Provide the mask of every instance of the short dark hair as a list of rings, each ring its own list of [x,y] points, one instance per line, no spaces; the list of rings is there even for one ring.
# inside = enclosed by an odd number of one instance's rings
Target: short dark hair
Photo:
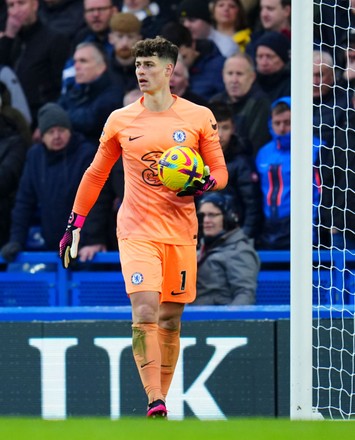
[[[163,58],[171,60],[175,66],[177,59],[179,50],[177,46],[170,41],[160,36],[153,38],[148,38],[139,41],[133,46],[132,51],[134,57],[147,57],[156,56],[159,58]]]
[[[217,122],[220,122],[225,121],[231,119],[233,122],[233,113],[232,109],[230,105],[222,101],[213,101],[209,103],[208,102],[208,106],[214,115],[216,119]]]
[[[289,111],[291,110],[289,105],[286,102],[282,101],[275,105],[272,110],[272,115],[276,115],[286,112],[284,111]]]

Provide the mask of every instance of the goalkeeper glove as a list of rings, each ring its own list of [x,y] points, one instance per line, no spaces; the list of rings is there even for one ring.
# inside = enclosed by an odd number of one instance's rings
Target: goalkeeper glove
[[[183,190],[177,193],[177,197],[186,196],[200,196],[207,191],[211,190],[215,186],[217,182],[210,174],[210,170],[207,164],[204,168],[203,176],[201,180],[194,180],[192,185],[188,186]]]
[[[60,242],[59,247],[59,255],[61,259],[64,269],[68,268],[72,260],[76,259],[78,252],[78,248],[80,237],[80,231],[84,224],[86,217],[77,214],[72,212],[69,218],[67,227],[65,232]]]

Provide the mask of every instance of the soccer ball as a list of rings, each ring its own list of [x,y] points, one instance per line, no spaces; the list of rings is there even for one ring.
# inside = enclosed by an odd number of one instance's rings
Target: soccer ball
[[[204,167],[204,163],[202,158],[198,152],[192,148],[184,146],[174,146],[165,151],[161,156],[158,165],[158,175],[160,180],[164,186],[173,191],[178,192],[193,184],[194,180],[199,180],[203,177]]]

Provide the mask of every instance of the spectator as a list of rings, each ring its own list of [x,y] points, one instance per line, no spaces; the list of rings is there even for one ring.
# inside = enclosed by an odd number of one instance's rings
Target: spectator
[[[207,39],[202,39],[194,40],[189,29],[181,24],[172,22],[166,25],[162,30],[162,36],[170,41],[179,47],[179,53],[189,70],[189,81],[191,91],[196,94],[207,100],[216,94],[224,90],[222,78],[222,70],[225,59],[220,53],[216,45],[211,41]]]
[[[270,102],[267,96],[261,89],[256,80],[256,75],[253,62],[251,58],[248,54],[238,54],[227,59],[224,64],[223,71],[223,81],[226,91],[216,94],[209,102],[219,101],[223,101],[231,105],[233,112],[235,130],[248,146],[249,142],[253,148],[250,152],[254,157],[261,146],[270,140],[270,135],[268,127],[268,123],[270,112]]]
[[[324,247],[336,247],[340,249],[355,249],[355,214],[354,210],[355,204],[355,130],[355,112],[353,108],[349,108],[343,121],[343,125],[336,128],[334,142],[328,146],[323,146],[321,150],[320,171],[321,193],[320,214],[321,222],[321,241]]]
[[[110,21],[112,17],[117,11],[117,7],[113,5],[112,0],[83,0],[84,8],[84,17],[86,25],[76,36],[73,40],[71,48],[71,55],[75,52],[77,45],[83,42],[93,42],[101,45],[107,57],[110,58],[114,50],[112,44],[109,42],[108,37],[110,30]],[[75,75],[74,60],[71,56],[66,62],[62,74],[62,92],[64,92],[75,83]]]
[[[201,244],[198,255],[197,288],[197,297],[192,305],[247,305],[254,304],[257,285],[257,279],[260,267],[259,257],[253,246],[238,225],[238,219],[231,198],[219,192],[203,195],[198,204],[198,214],[202,231]]]
[[[4,85],[0,82],[0,247],[4,245],[9,239],[11,219],[11,211],[13,207],[16,193],[25,160],[27,148],[28,145],[24,137],[20,135],[18,129],[19,119],[23,118],[23,124],[27,125],[21,114],[10,106],[7,96],[8,92]]]
[[[73,129],[81,133],[90,141],[97,144],[102,131],[103,126],[110,113],[117,108],[122,107],[123,91],[121,87],[113,84],[109,75],[107,61],[104,53],[102,47],[92,42],[85,42],[78,45],[74,54],[75,70],[75,84],[70,87],[65,93],[62,93],[58,102],[68,113]]]
[[[83,16],[83,0],[40,0],[39,16],[42,21],[52,28],[68,37],[71,41],[75,37],[78,32],[86,25]]]
[[[132,54],[132,48],[134,44],[142,38],[141,33],[141,23],[136,16],[130,13],[115,13],[110,20],[110,25],[109,42],[114,46],[114,51],[110,59],[110,68],[115,82],[122,86],[125,92],[138,87],[137,80],[135,74],[135,60]]]
[[[257,169],[260,177],[261,185],[263,196],[264,226],[259,238],[257,247],[263,249],[277,250],[281,249],[290,250],[290,202],[291,160],[291,101],[290,97],[282,97],[272,104],[270,131],[273,138],[272,141],[267,144],[259,150],[256,160]],[[320,140],[314,136],[313,141],[313,162],[316,167],[319,163],[319,154]],[[319,199],[318,189],[315,183],[313,189],[314,218],[317,223],[316,215]],[[315,182],[316,180],[316,169],[315,171]]]
[[[290,40],[282,34],[277,32],[267,32],[256,42],[256,62],[257,80],[263,90],[268,96],[271,102],[283,96],[290,96],[291,92],[290,52]]]
[[[257,236],[261,229],[263,216],[261,191],[259,179],[257,172],[254,158],[250,157],[244,142],[235,132],[232,109],[227,103],[217,102],[210,103],[209,107],[212,111],[218,124],[218,132],[226,163],[229,177],[227,186],[222,193],[228,193],[233,197],[233,201],[240,224],[246,236],[253,239]]]
[[[224,57],[228,57],[240,51],[238,46],[231,36],[225,34],[215,29],[212,25],[212,16],[210,11],[208,2],[205,0],[182,0],[178,8],[178,12],[177,12],[182,24],[190,30],[193,40],[207,39],[213,41],[216,45],[220,52]]]
[[[122,12],[134,14],[141,22],[141,31],[143,38],[153,38],[157,35],[159,35],[162,28],[165,24],[174,19],[174,16],[171,9],[166,7],[165,3],[164,1],[161,7],[158,2],[147,0],[123,0],[122,5]]]
[[[190,90],[189,83],[189,71],[187,67],[180,56],[179,56],[170,80],[170,88],[172,93],[183,98],[195,103],[195,104],[207,106],[209,102]]]
[[[339,127],[343,127],[346,122],[347,113],[346,110],[349,106],[350,100],[349,91],[335,84],[335,68],[332,56],[327,52],[313,51],[313,131],[314,135],[320,138],[322,144],[330,146],[334,145],[335,132]]]
[[[91,162],[97,149],[80,135],[72,132],[70,121],[65,111],[55,103],[48,103],[39,110],[38,118],[40,131],[42,135],[42,142],[32,146],[28,153],[16,197],[15,204],[12,214],[11,229],[9,242],[2,247],[1,252],[3,258],[9,262],[14,260],[19,252],[26,249],[26,242],[32,219],[38,212],[41,231],[45,243],[44,250],[58,250],[58,242],[67,221],[68,212],[71,208],[79,182],[84,172]],[[101,227],[102,215],[98,216],[93,212],[90,218],[90,228],[86,231],[83,246],[80,251],[80,258],[84,261],[91,259],[95,252],[104,250],[105,227]],[[99,204],[96,210],[101,211]]]
[[[28,147],[31,142],[31,132],[29,123],[19,109],[14,106],[12,96],[9,87],[11,87],[15,84],[9,84],[6,79],[9,79],[12,81],[17,78],[11,75],[12,71],[8,68],[5,66],[0,72],[0,108],[1,114],[5,119],[6,124],[11,126],[15,134],[19,134],[27,145]],[[8,78],[4,78],[7,74],[3,76],[2,74],[4,70],[9,70],[10,70],[10,74]],[[21,86],[17,84],[14,87]],[[26,104],[26,101],[23,102]]]
[[[220,32],[232,38],[237,44],[241,52],[245,52],[246,46],[250,42],[252,30],[248,25],[246,12],[243,5],[242,0],[213,0],[211,3],[212,7],[211,14],[215,29]]]
[[[34,127],[36,127],[37,112],[40,106],[47,102],[55,100],[59,97],[61,86],[61,76],[64,64],[69,54],[69,42],[66,37],[51,29],[38,18],[38,0],[7,0],[7,9],[8,15],[5,29],[0,40],[0,62],[13,68],[22,86],[30,108]]]
[[[260,11],[259,13],[260,27],[255,29],[251,36],[251,41],[247,47],[246,51],[254,58],[255,54],[255,45],[260,37],[269,31],[281,33],[286,36],[290,41],[291,37],[291,0],[260,0]]]

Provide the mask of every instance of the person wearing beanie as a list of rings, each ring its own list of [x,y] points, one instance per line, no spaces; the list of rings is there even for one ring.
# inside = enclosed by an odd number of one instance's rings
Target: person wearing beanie
[[[11,262],[15,260],[18,253],[24,250],[28,251],[41,249],[51,251],[58,251],[58,243],[69,212],[74,199],[77,187],[83,174],[92,161],[96,152],[96,146],[90,143],[81,135],[71,130],[71,124],[67,114],[57,103],[47,103],[39,109],[37,117],[39,129],[41,134],[40,141],[31,146],[28,152],[16,195],[14,207],[12,211],[9,241],[2,247],[0,253],[6,261]],[[106,225],[101,212],[107,208],[102,197],[88,218],[89,226],[83,237],[82,247],[79,252],[81,261],[90,260],[96,252],[104,250],[107,234]],[[40,239],[34,240],[32,232],[34,227],[40,231]],[[38,218],[38,222],[34,225],[32,223],[34,218]]]
[[[239,47],[232,37],[224,34],[214,28],[212,24],[212,17],[208,1],[204,0],[182,0],[177,10],[177,14],[180,21],[183,25],[189,29],[194,40],[207,39],[214,42],[220,52],[225,58],[239,52]]]
[[[257,80],[263,90],[268,96],[271,102],[283,96],[289,96],[291,92],[290,51],[291,46],[290,41],[286,36],[278,32],[271,31],[264,34],[256,43],[256,54],[255,58],[257,75]]]
[[[257,279],[260,268],[260,261],[257,253],[252,244],[239,226],[238,218],[232,197],[222,192],[214,192],[201,197],[198,203],[199,228],[201,235],[200,245],[198,254],[197,295],[196,299],[192,305],[250,305],[255,303],[255,299],[257,284]]]
[[[140,20],[132,13],[126,12],[121,12],[113,15],[110,21],[109,41],[112,45],[114,50],[110,58],[110,69],[114,82],[121,85],[125,94],[129,91],[134,89],[138,86],[135,73],[135,60],[132,54],[132,49],[135,43],[142,39],[141,30],[142,25]]]

